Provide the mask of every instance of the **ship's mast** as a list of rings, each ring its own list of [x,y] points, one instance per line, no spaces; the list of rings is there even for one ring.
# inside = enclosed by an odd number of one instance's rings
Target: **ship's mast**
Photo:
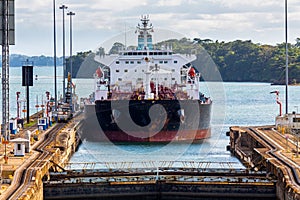
[[[150,65],[149,50],[151,50],[153,45],[152,44],[152,36],[149,32],[153,32],[153,27],[151,23],[149,26],[149,17],[148,15],[144,15],[142,16],[141,17],[141,21],[142,25],[138,24],[137,29],[138,34],[139,32],[138,39],[138,49],[141,50],[147,50],[147,56],[145,59],[145,60],[147,63],[147,69],[145,73],[146,77],[145,84],[146,82],[145,89],[146,99],[150,99],[151,97],[150,78],[151,73],[150,69]]]
[[[153,32],[153,27],[151,23],[149,26],[149,16],[147,15],[143,15],[140,20],[141,20],[142,25],[138,24],[137,29],[138,34],[139,32],[138,39],[138,48],[142,50],[147,48],[148,49],[152,49],[152,34],[151,36],[150,32]]]
[[[147,25],[148,27],[148,23],[149,19],[145,17],[143,17],[145,18],[141,20],[143,25],[143,31],[144,43],[144,47],[145,49],[148,45],[147,42],[148,29]]]

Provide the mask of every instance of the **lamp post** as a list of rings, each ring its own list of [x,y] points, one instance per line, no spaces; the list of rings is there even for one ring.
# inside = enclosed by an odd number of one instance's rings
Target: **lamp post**
[[[72,16],[76,15],[75,14],[75,13],[71,11],[66,14],[70,16],[70,56],[69,60],[70,66],[70,75],[71,73],[70,81],[72,84],[72,75],[73,77],[72,68],[73,68],[72,65]],[[73,107],[72,103],[73,105],[72,98],[73,98],[72,91],[72,86],[71,88],[71,98],[70,100],[71,112],[73,112]]]
[[[54,109],[56,112],[57,106],[57,83],[56,66],[56,11],[55,6],[56,8],[55,0],[53,0],[53,18],[54,24],[53,22],[54,38],[54,88],[55,104]]]
[[[63,98],[65,102],[65,86],[66,70],[65,54],[65,9],[69,8],[68,7],[64,5],[63,5],[58,8],[62,9],[63,13]]]

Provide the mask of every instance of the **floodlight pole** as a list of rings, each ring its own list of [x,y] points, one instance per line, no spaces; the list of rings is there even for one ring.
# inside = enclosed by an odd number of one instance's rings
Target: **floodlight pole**
[[[285,77],[286,81],[285,86],[286,84],[286,114],[288,114],[288,83],[289,85],[288,77],[289,79],[288,72],[288,33],[287,14],[288,10],[287,5],[287,0],[285,0],[285,44],[286,58]]]
[[[73,71],[72,67],[73,69],[72,62],[73,62],[72,59],[72,17],[73,15],[74,17],[75,13],[71,11],[66,14],[70,16],[70,56],[69,60],[70,66],[70,75],[71,73],[70,81],[72,85],[72,77],[73,75],[72,69]],[[74,111],[72,98],[73,98],[72,90],[72,86],[71,87],[71,95],[70,104],[72,113]]]
[[[59,8],[62,9],[63,13],[63,99],[65,102],[65,84],[66,72],[66,68],[65,53],[65,9],[69,8],[68,7],[64,5],[63,5]]]
[[[53,27],[54,47],[54,92],[55,100],[54,109],[56,112],[57,108],[57,71],[56,67],[57,69],[56,58],[56,9],[55,9],[56,7],[55,0],[53,0]]]

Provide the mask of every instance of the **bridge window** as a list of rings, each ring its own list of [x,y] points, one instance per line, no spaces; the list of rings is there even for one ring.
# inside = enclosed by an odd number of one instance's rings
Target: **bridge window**
[[[118,78],[118,81],[122,81],[122,78]]]
[[[121,62],[117,61],[116,60],[116,64],[119,64]]]
[[[293,122],[298,122],[299,123],[300,122],[300,118],[293,118]]]
[[[164,61],[159,61],[160,64],[164,63],[162,62]]]
[[[129,61],[125,61],[125,64],[129,64]]]
[[[124,72],[127,73],[128,71],[128,69],[124,69]]]
[[[141,61],[137,61],[137,64],[141,64]]]
[[[116,69],[116,73],[120,72],[119,71],[119,69]]]
[[[177,63],[179,62],[176,60],[174,60],[175,65]]]
[[[168,61],[164,61],[164,64],[168,63]]]
[[[130,61],[130,64],[134,64],[134,61]]]

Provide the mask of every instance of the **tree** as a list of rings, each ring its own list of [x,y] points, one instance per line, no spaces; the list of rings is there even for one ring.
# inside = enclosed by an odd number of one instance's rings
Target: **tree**
[[[284,83],[285,65],[285,43],[274,45],[268,45],[256,44],[249,40],[241,41],[243,40],[238,40],[227,42],[215,40],[215,42],[209,39],[204,39],[196,38],[192,40],[185,38],[180,39],[171,39],[155,44],[155,48],[167,47],[171,47],[174,53],[189,54],[193,53],[198,54],[197,65],[201,66],[201,62],[200,58],[204,55],[203,52],[206,51],[217,66],[218,71],[219,70],[224,81],[256,81]],[[300,38],[297,38],[295,45],[288,43],[289,53],[289,63],[290,79],[294,82],[300,82]],[[80,66],[80,63],[87,60],[86,57],[89,55],[91,61],[87,62],[87,66],[94,65],[90,50],[87,52],[81,52],[72,60],[76,63],[75,66]],[[115,54],[126,47],[121,43],[115,42],[109,52],[111,54]],[[97,52],[96,55],[104,54],[104,49],[100,47]]]
[[[299,48],[300,46],[300,38],[296,38],[296,42],[295,46]]]
[[[118,54],[119,51],[125,49],[125,45],[119,42],[115,42],[109,52],[109,54]]]
[[[99,47],[97,51],[96,50],[96,55],[102,56],[105,55],[105,49],[103,47]]]

